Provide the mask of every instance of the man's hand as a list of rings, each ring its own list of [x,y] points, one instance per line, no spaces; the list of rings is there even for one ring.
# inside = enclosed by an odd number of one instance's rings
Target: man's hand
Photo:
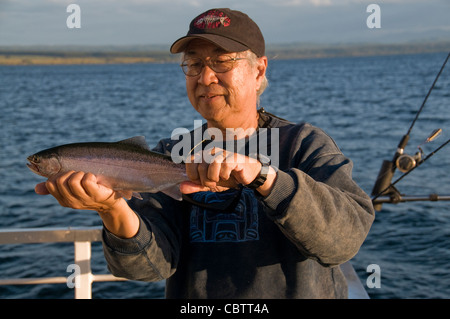
[[[192,155],[191,159],[191,163],[186,163],[186,173],[191,182],[185,182],[181,183],[180,188],[181,192],[187,194],[202,191],[223,191],[232,187],[236,187],[240,184],[244,185],[248,185],[257,177],[261,170],[261,163],[256,159],[239,154],[225,151],[226,150],[214,148],[212,152],[211,162],[202,161],[201,163],[196,163],[196,158],[197,160],[200,153]],[[271,167],[266,183],[257,190],[264,196],[269,194],[276,176],[276,172]]]
[[[139,220],[123,198],[123,194],[115,191],[98,183],[96,176],[91,173],[77,172],[71,171],[66,173],[55,175],[46,182],[42,183],[36,185],[35,190],[36,194],[45,195],[50,194],[54,196],[61,206],[82,210],[93,210],[97,211],[102,219],[104,224],[109,231],[122,238],[129,238],[134,236],[137,232],[139,228]]]
[[[36,185],[35,192],[42,195],[49,194],[53,195],[63,207],[69,207],[74,209],[87,210],[93,210],[102,212],[111,210],[112,208],[122,197],[111,189],[99,184],[98,184],[96,176],[91,173],[77,172],[72,171],[54,176],[47,181],[47,182]]]

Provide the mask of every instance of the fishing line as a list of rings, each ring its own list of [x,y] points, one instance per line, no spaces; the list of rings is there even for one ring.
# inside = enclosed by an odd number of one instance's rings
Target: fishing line
[[[424,107],[427,100],[435,86],[435,85],[441,74],[450,56],[450,51],[435,79],[426,96],[419,110],[416,115],[416,116],[411,125],[406,135],[409,135],[418,118]]]

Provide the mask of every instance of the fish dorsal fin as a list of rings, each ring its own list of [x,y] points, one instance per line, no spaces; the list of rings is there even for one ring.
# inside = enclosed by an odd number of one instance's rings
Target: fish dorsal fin
[[[144,136],[136,136],[134,137],[120,141],[118,143],[131,145],[135,146],[148,150],[150,150],[150,148],[147,143]]]

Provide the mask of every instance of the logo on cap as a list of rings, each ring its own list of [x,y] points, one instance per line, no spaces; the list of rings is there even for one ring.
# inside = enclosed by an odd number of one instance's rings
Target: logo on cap
[[[202,15],[198,17],[194,23],[194,26],[199,29],[210,29],[219,28],[220,26],[227,27],[231,24],[231,21],[229,17],[228,17],[222,12],[218,10],[211,10]]]

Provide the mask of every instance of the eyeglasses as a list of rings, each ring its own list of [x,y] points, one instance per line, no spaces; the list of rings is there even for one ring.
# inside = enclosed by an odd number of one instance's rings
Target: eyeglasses
[[[219,55],[221,56],[214,57],[206,61],[200,58],[189,58],[183,61],[184,62],[180,65],[185,75],[192,77],[197,76],[201,73],[205,65],[205,64],[215,72],[218,73],[224,73],[229,71],[233,69],[235,62],[240,60],[247,59],[245,58],[237,58],[224,55]]]

